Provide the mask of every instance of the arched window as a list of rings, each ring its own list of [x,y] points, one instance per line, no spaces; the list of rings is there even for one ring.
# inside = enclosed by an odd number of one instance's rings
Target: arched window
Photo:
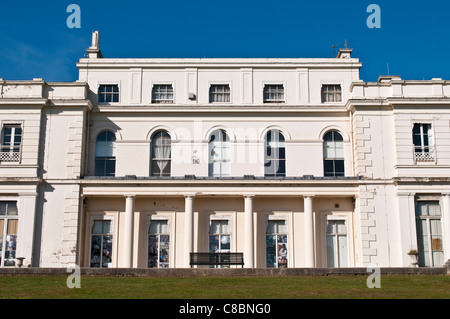
[[[157,131],[152,135],[151,140],[151,166],[150,170],[151,172],[151,176],[171,176],[171,139],[168,133],[164,131]]]
[[[231,164],[230,145],[230,141],[228,136],[224,130],[217,130],[212,133],[209,142],[209,177],[223,177],[231,175]]]
[[[285,139],[282,133],[278,130],[271,130],[266,133],[265,150],[265,159],[264,163],[265,169],[265,177],[281,177],[286,176],[286,168],[285,145]]]
[[[330,176],[334,177],[339,176],[344,176],[344,149],[343,138],[341,134],[336,131],[328,131],[324,136],[323,146],[324,160],[324,176]]]
[[[97,137],[96,143],[95,158],[95,176],[115,176],[116,152],[116,137],[112,132],[108,131],[102,131]]]

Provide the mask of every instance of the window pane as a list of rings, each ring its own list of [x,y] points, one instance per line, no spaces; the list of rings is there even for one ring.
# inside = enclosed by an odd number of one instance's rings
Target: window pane
[[[16,216],[18,215],[17,204],[15,201],[3,201],[1,202],[0,203],[0,216],[5,215],[12,216]]]
[[[348,251],[347,236],[345,235],[338,235],[337,238],[338,242],[339,260],[339,266],[342,267],[347,267],[348,265]]]
[[[150,224],[149,230],[149,234],[168,234],[169,232],[168,221],[166,220],[152,220]]]
[[[112,235],[104,235],[103,237],[103,241],[102,260],[102,267],[106,268],[110,268],[111,267],[112,257]]]
[[[159,260],[159,267],[162,268],[169,268],[169,258],[170,236],[168,235],[161,235],[159,236],[160,242],[160,248],[159,255],[160,253]]]
[[[334,160],[335,171],[334,174],[336,176],[344,176],[344,161],[342,160]]]
[[[214,253],[219,251],[219,235],[210,235],[209,238],[209,251]]]
[[[327,235],[326,237],[327,253],[327,266],[330,267],[337,267],[337,264],[335,260],[335,254],[336,240],[336,236],[331,235]]]
[[[428,214],[431,216],[440,216],[441,214],[441,212],[439,202],[431,202],[427,204],[428,210]]]
[[[91,258],[90,267],[100,267],[101,246],[101,236],[99,235],[95,235],[97,236],[92,236],[91,245]]]
[[[417,237],[418,242],[419,258],[419,266],[430,266],[429,252],[428,237],[427,223],[425,219],[416,219]]]
[[[151,235],[149,236],[148,237],[148,268],[156,268],[158,265],[158,236],[156,235]]]
[[[274,235],[267,235],[266,238],[266,266],[269,268],[275,268],[277,263],[276,262],[276,236]]]
[[[285,235],[281,235],[277,236],[277,250],[278,256],[277,260],[278,264],[278,268],[287,268],[288,264],[287,255],[288,257],[287,240],[287,236]]]
[[[334,176],[334,160],[324,160],[324,176]]]

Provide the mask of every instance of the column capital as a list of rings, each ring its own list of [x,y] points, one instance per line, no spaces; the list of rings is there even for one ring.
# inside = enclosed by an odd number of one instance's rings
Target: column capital
[[[124,197],[127,198],[134,198],[137,196],[134,194],[125,194]]]
[[[188,194],[184,194],[182,195],[186,198],[193,198],[198,194],[196,193],[186,193]]]
[[[302,195],[303,198],[306,199],[311,199],[315,197],[315,195],[311,195],[310,194],[306,195]]]
[[[256,196],[253,194],[243,194],[243,197],[246,198],[253,198]]]

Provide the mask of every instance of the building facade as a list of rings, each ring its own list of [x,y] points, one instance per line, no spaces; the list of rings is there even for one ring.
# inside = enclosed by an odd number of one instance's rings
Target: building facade
[[[77,63],[80,78],[75,82],[45,82],[42,78],[25,81],[0,81],[0,114],[2,146],[0,157],[0,267],[14,267],[21,258],[27,267],[66,267],[74,263],[82,267],[153,268],[188,268],[190,252],[244,252],[245,268],[313,267],[361,267],[375,265],[382,267],[441,266],[450,258],[450,83],[441,79],[407,81],[395,76],[381,76],[377,82],[363,82],[358,75],[363,63],[351,56],[352,49],[341,49],[336,58],[292,59],[128,59],[104,58],[99,48],[98,33],[94,32],[88,55]]]

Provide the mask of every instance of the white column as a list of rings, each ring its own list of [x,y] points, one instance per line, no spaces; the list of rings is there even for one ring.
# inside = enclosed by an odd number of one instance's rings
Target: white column
[[[194,196],[190,195],[186,195],[185,198],[185,254],[185,267],[188,268],[190,267],[190,253],[193,252],[194,244],[193,240],[194,236],[193,217],[193,210]]]
[[[18,225],[18,237],[16,251],[16,257],[24,257],[23,263],[23,267],[31,266],[36,262],[33,258],[33,244],[34,240],[35,228],[36,204],[37,202],[38,192],[34,193],[23,193],[19,194],[18,211],[19,220]]]
[[[134,214],[135,196],[126,196],[125,216],[124,227],[124,235],[123,258],[123,268],[132,268],[133,262],[133,242]]]
[[[449,260],[450,258],[450,193],[445,193],[447,194],[442,194],[442,200],[443,204],[442,215],[443,234],[444,244],[443,242],[444,250],[444,255],[445,261]]]
[[[253,195],[244,195],[245,202],[244,215],[245,215],[244,220],[244,225],[245,229],[244,234],[244,268],[254,268],[254,235],[253,228],[254,230],[253,219]]]
[[[304,196],[304,232],[305,238],[304,236],[305,242],[305,267],[315,267],[314,250],[314,228],[313,207],[312,202],[313,196]]]

